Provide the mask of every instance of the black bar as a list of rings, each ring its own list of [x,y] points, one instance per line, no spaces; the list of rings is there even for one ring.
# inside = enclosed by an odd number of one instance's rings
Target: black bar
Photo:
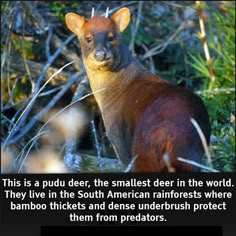
[[[136,235],[136,231],[138,235],[179,235],[183,236],[198,235],[206,235],[223,236],[222,231],[222,227],[216,226],[172,226],[149,226],[151,227],[143,226],[139,226],[135,227],[129,226],[112,226],[114,227],[108,226],[101,227],[73,226],[57,226],[59,227],[53,226],[43,226],[41,229],[41,236],[48,236],[61,234],[62,235],[78,234],[79,235],[90,235],[94,233],[96,235],[107,235],[114,232],[118,235]]]

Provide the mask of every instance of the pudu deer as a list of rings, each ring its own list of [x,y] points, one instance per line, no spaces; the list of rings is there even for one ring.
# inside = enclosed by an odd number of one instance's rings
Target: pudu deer
[[[127,8],[122,8],[109,17],[94,16],[88,20],[84,17],[74,13],[70,13],[66,14],[65,19],[67,27],[77,36],[81,46],[83,61],[92,91],[100,91],[94,94],[96,100],[100,109],[104,123],[107,136],[113,146],[119,160],[126,166],[135,158],[132,162],[132,171],[137,172],[164,172],[168,171],[168,167],[167,163],[164,159],[164,154],[169,157],[168,163],[174,171],[193,171],[198,170],[191,165],[178,161],[178,157],[185,158],[197,162],[201,162],[204,154],[202,143],[197,131],[189,119],[193,118],[201,128],[208,144],[210,136],[210,125],[207,111],[201,99],[190,91],[184,88],[172,84],[149,72],[134,58],[122,39],[121,33],[125,30],[130,21],[130,10]]]

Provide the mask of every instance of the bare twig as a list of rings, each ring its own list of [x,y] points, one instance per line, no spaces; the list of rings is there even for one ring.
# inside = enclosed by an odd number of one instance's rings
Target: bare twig
[[[25,126],[21,133],[17,135],[13,138],[8,141],[7,145],[9,145],[17,142],[33,127],[35,123],[49,111],[58,101],[63,95],[71,86],[76,80],[78,80],[79,75],[78,74],[74,74],[76,75],[70,79],[67,84],[63,87],[61,91],[55,95],[55,96],[47,105],[47,106],[33,117],[30,120],[26,126],[25,124]]]
[[[212,165],[212,161],[210,153],[208,147],[206,139],[200,127],[196,121],[195,119],[191,118],[190,119],[190,120],[193,125],[196,129],[200,137],[205,153],[208,160],[208,162],[210,166]]]
[[[46,40],[46,44],[45,48],[47,60],[48,58],[48,61],[51,55],[50,50],[50,42],[52,38],[53,28],[51,25],[49,28],[48,35]]]
[[[94,92],[87,94],[84,96],[71,103],[62,109],[47,120],[48,121],[44,123],[44,124],[39,130],[35,137],[34,139],[33,137],[33,141],[30,147],[27,152],[27,155],[25,155],[24,160],[26,159],[29,153],[33,146],[41,135],[42,133],[43,135],[43,130],[47,125],[49,123],[56,117],[59,115],[67,109],[73,105],[77,102],[82,100],[96,93],[103,91],[105,88],[104,89],[98,90]]]
[[[59,54],[65,45],[67,45],[74,37],[74,35],[72,35],[65,41],[63,43],[49,59],[44,68],[43,69],[42,73],[40,75],[35,84],[35,91],[29,96],[28,101],[32,100],[31,101],[27,106],[26,108],[17,121],[17,122],[10,132],[3,146],[4,147],[6,146],[7,142],[10,138],[10,137],[14,137],[15,134],[19,131],[21,126],[25,123],[26,119],[32,108],[34,103],[35,99],[39,93],[40,86],[43,79],[44,78],[47,71],[50,66]],[[15,139],[16,141],[16,138],[12,139],[14,140]],[[60,72],[56,73],[57,74]]]
[[[97,163],[100,170],[101,170],[101,145],[99,144],[97,134],[95,124],[93,119],[91,122],[93,135],[94,137],[95,145],[97,152]]]
[[[114,12],[123,7],[134,4],[137,4],[137,1],[128,1],[118,6],[113,8],[114,9],[109,10],[108,13],[109,15]],[[105,16],[106,13],[103,13],[102,16]]]
[[[20,1],[23,6],[26,13],[31,19],[31,20],[37,28],[37,29],[36,33],[41,34],[48,30],[47,24],[46,23],[44,19],[41,14],[37,11],[37,8],[32,4],[36,4],[34,2],[30,1]]]
[[[34,96],[30,102],[24,110],[18,119],[9,133],[8,137],[6,139],[3,145],[3,150],[6,146],[8,141],[12,135],[13,131],[15,130],[18,123],[20,122],[21,118],[22,118],[29,107],[32,106],[32,105],[37,97],[38,97],[39,94],[50,81],[56,74],[60,73],[64,68],[74,62],[71,62],[67,64],[58,70],[53,76],[48,79],[45,83]]]
[[[138,7],[138,11],[137,16],[134,27],[132,34],[132,36],[129,46],[130,51],[131,49],[132,54],[134,54],[134,49],[135,41],[139,26],[142,14],[142,11],[143,1],[139,1]]]
[[[215,80],[215,76],[212,65],[212,61],[210,55],[206,38],[206,34],[205,29],[203,17],[203,7],[201,1],[196,1],[196,6],[197,8],[199,21],[200,29],[199,37],[202,41],[205,55],[206,59],[206,61],[209,71],[211,81],[210,86],[211,89],[212,85],[212,84]]]
[[[72,136],[67,139],[65,143],[65,147],[64,162],[67,167],[72,170],[76,170],[76,172],[81,172],[82,168],[82,160],[83,160],[79,154],[77,153],[76,155],[76,144],[77,138],[75,134],[72,135]]]
[[[175,37],[186,27],[187,23],[185,20],[177,29],[164,43],[160,44],[159,44],[156,46],[152,48],[146,53],[142,56],[140,60],[142,61],[146,59],[148,57],[150,57],[154,55],[162,53]]]
[[[31,143],[38,137],[36,136],[34,136],[21,150],[20,152],[16,157],[10,168],[9,167],[9,172],[11,172],[10,169],[14,169],[11,167],[14,165],[16,166],[16,170],[18,169],[17,173],[18,172],[19,173],[20,172],[25,160],[25,156],[28,156],[24,154],[26,153],[25,152],[26,148],[31,144],[32,145]],[[45,131],[37,135],[39,136],[43,135],[49,132],[47,131]],[[29,151],[32,147],[30,145]],[[16,164],[17,161],[20,164]],[[22,158],[22,162],[21,160]]]
[[[17,78],[19,78],[25,75],[26,72],[24,66],[24,62],[22,57],[18,57],[16,58],[13,56],[8,59],[11,61],[10,66],[12,67],[8,68],[5,67],[1,70],[5,73],[15,73]],[[26,62],[28,65],[33,76],[34,77],[39,77],[45,65],[44,63],[33,61],[28,59]],[[57,81],[60,82],[62,81],[65,82],[74,74],[68,71],[62,71],[61,73],[56,75],[52,81],[54,86],[55,85],[57,84]],[[58,68],[51,66],[50,66],[47,71],[45,77],[49,78],[50,77],[58,70]],[[74,60],[76,62],[75,58],[70,57],[72,59],[67,61],[72,61]],[[75,66],[76,69],[75,62],[73,66],[74,68]],[[63,51],[62,49],[62,55],[63,53],[64,49]],[[67,50],[67,54],[69,54],[68,52]]]
[[[94,8],[93,6],[91,14],[91,18],[95,17],[94,16]]]
[[[48,69],[53,62],[58,56],[61,52],[64,47],[72,40],[75,38],[75,35],[72,35],[66,39],[56,51],[48,60],[44,68],[43,69],[43,70],[36,83],[35,87],[35,91],[38,91],[41,83]]]
[[[176,172],[175,168],[171,165],[171,163],[169,155],[166,153],[163,155],[163,159],[167,167],[168,171],[168,172],[172,173]]]
[[[109,7],[107,7],[105,15],[105,18],[108,18],[109,16]]]
[[[179,8],[189,8],[193,9],[193,7],[185,5],[181,5],[173,2],[171,1],[161,1],[165,4]]]
[[[81,165],[82,164],[81,159],[79,155],[75,155],[76,151],[76,143],[78,138],[76,134],[72,134],[70,137],[66,137],[65,147],[64,160],[65,164],[71,169],[72,167],[78,171],[81,171],[82,168]],[[88,90],[88,81],[87,77],[84,77],[79,83],[72,99],[72,103],[79,100],[80,99],[85,95]]]
[[[134,166],[134,164],[138,157],[138,155],[136,155],[136,156],[132,158],[132,159],[129,163],[125,170],[123,171],[126,173],[131,172]]]
[[[198,94],[213,93],[213,94],[222,93],[230,93],[235,91],[235,88],[214,88],[216,89],[212,89],[200,91],[197,91],[194,93]]]
[[[191,160],[180,157],[178,157],[177,160],[182,162],[185,163],[195,166],[208,171],[215,172],[219,172],[219,171],[209,167],[203,165]]]
[[[61,51],[61,55],[62,55],[69,61],[73,61],[73,60],[75,61],[74,65],[73,65],[76,70],[79,71],[81,66],[79,66],[83,63],[80,60],[80,59],[76,51],[77,50],[68,50],[68,49],[66,45]],[[52,39],[52,44],[53,44],[55,48],[59,48],[60,46],[63,42],[56,34],[53,34]]]
[[[25,25],[23,22],[23,31],[22,44],[23,58],[25,69],[29,78],[31,85],[31,91],[34,91],[34,85],[35,85],[33,80],[32,79],[31,72],[29,68],[29,66],[27,62],[25,48],[25,39],[24,35],[25,29]],[[25,22],[25,12],[24,12],[22,17],[23,17],[22,21]]]
[[[63,86],[58,86],[60,87],[56,87],[47,91],[43,92],[42,92],[37,96],[40,97],[47,96],[52,94],[53,93],[57,92],[57,91],[62,89]]]
[[[149,68],[150,72],[152,72],[154,75],[156,73],[155,64],[152,56],[149,56],[148,59],[149,59],[149,63],[147,64],[151,67]],[[144,49],[147,54],[148,49],[149,50],[145,44],[142,44],[142,46]]]

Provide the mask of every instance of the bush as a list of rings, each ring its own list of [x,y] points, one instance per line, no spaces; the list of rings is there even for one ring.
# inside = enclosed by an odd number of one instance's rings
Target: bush
[[[211,59],[210,63],[206,61],[203,50],[191,54],[191,64],[197,71],[196,76],[202,79],[204,88],[205,90],[200,93],[208,108],[212,126],[213,141],[210,148],[213,156],[214,167],[221,171],[235,171],[235,120],[235,9],[232,2],[226,2],[221,7],[223,13],[214,8],[210,8],[206,4],[204,9],[210,14],[208,18],[206,39],[209,49],[211,55]],[[209,69],[211,66],[214,73],[214,75],[210,74]]]

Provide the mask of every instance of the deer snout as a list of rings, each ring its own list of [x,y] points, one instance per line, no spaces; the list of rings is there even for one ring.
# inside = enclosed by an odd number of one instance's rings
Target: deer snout
[[[106,51],[103,49],[97,49],[94,54],[94,58],[98,61],[102,61],[106,59]]]

